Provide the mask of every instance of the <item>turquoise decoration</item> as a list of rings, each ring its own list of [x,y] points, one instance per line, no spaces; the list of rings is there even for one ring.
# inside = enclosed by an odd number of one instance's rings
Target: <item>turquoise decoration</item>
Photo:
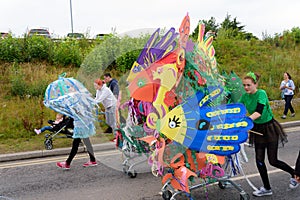
[[[97,107],[97,105],[89,91],[77,80],[73,78],[66,78],[64,73],[63,76],[59,76],[58,80],[55,81],[49,84],[45,92],[44,103],[45,106],[57,112],[73,118],[74,120],[74,125],[73,138],[86,138],[95,134],[96,132],[94,124],[96,120],[96,116],[95,112]]]

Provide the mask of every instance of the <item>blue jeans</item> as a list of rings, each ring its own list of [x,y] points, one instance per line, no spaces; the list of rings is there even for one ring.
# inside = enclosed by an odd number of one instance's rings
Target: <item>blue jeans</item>
[[[42,133],[43,132],[47,130],[52,130],[52,127],[50,126],[45,126],[40,129]]]

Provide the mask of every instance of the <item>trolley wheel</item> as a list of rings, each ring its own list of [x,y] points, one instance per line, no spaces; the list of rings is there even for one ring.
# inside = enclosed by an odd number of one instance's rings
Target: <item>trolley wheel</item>
[[[127,172],[129,168],[127,165],[124,165],[122,169],[124,173],[128,173]]]
[[[162,196],[164,200],[170,200],[172,196],[172,192],[168,190],[164,190],[166,191],[163,191]]]
[[[137,174],[137,173],[134,169],[131,173],[131,171],[129,171],[127,173],[130,178],[136,178]]]
[[[226,188],[226,184],[224,182],[220,181],[219,180],[218,185],[220,189],[225,189]]]
[[[44,143],[46,151],[47,150],[51,150],[53,147],[52,140],[50,139],[46,139]]]
[[[247,193],[242,193],[244,194],[240,194],[240,200],[250,200],[250,195]]]

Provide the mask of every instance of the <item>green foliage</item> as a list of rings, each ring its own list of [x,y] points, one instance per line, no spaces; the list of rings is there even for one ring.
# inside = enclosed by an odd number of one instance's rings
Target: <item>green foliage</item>
[[[121,72],[125,72],[131,69],[132,65],[137,59],[147,41],[150,36],[149,35],[145,35],[139,38],[135,38],[125,37],[121,40],[120,48],[120,52],[122,54],[116,59],[116,63],[118,67],[118,68]]]
[[[299,58],[299,51],[289,49],[284,51],[279,47],[273,46],[269,43],[264,41],[254,40],[246,41],[248,40],[225,39],[221,40],[218,38],[214,44],[216,51],[216,55],[220,70],[224,70],[228,72],[232,70],[242,77],[248,72],[251,71],[261,74],[260,88],[266,89],[268,95],[271,100],[280,99],[280,94],[279,85],[283,78],[283,74],[286,70],[291,74],[297,88],[299,88],[300,83]],[[295,89],[296,95],[298,95],[298,89]]]
[[[32,37],[27,37],[24,39],[26,45],[24,49],[26,52],[28,61],[48,61],[52,60],[50,58],[53,42],[48,38],[47,38],[40,36],[33,35]]]
[[[54,47],[52,60],[54,64],[59,65],[66,66],[73,65],[77,67],[79,67],[81,64],[83,59],[82,50],[81,50],[79,41],[74,39],[66,39],[61,42],[57,43],[56,44]]]
[[[251,33],[245,32],[244,29],[245,25],[241,25],[241,22],[238,22],[236,16],[232,21],[231,19],[231,15],[227,15],[223,22],[220,24],[217,23],[215,18],[213,17],[212,17],[208,20],[200,20],[199,23],[203,23],[205,26],[205,32],[206,34],[209,30],[217,39],[233,39],[244,40],[259,39],[256,37]],[[196,40],[198,36],[199,31],[199,27],[197,26],[194,30],[191,36],[194,40]]]
[[[235,30],[238,32],[242,32],[245,26],[243,25],[239,25],[242,23],[237,21],[236,16],[232,21],[231,19],[231,15],[227,14],[225,19],[224,20],[221,24],[221,29],[225,29],[226,30],[230,29]]]
[[[213,31],[211,32],[217,33],[219,28],[219,24],[217,22],[216,24],[216,19],[213,17],[212,17],[208,20],[200,20],[198,23],[198,24],[203,23],[205,26],[206,32],[209,31]],[[196,40],[198,37],[199,30],[199,26],[197,26],[194,30],[191,36],[193,38]]]
[[[23,53],[24,51],[24,43],[22,40],[14,38],[10,35],[9,36],[2,39],[0,39],[0,60],[6,62],[20,62],[24,61]]]
[[[27,87],[26,85],[23,77],[22,74],[18,74],[13,77],[12,76],[11,85],[11,93],[13,96],[17,96],[24,97],[26,95]]]
[[[36,97],[43,96],[47,87],[49,83],[45,80],[39,80],[37,81],[32,83],[27,86],[27,95]]]
[[[36,136],[33,129],[47,124],[47,120],[55,116],[52,110],[45,108],[42,102],[45,89],[49,83],[57,79],[57,76],[66,71],[71,78],[74,74],[90,91],[94,91],[92,79],[99,78],[108,70],[119,82],[122,90],[125,91],[126,75],[139,55],[150,35],[144,35],[137,38],[121,37],[111,34],[103,39],[91,40],[83,39],[79,40],[71,39],[66,39],[55,41],[40,37],[24,38],[14,38],[10,36],[0,40],[0,135],[0,153],[11,147],[15,151],[24,148],[23,141],[38,142],[43,150],[43,136]],[[300,50],[300,27],[285,31],[281,34],[277,34],[273,37],[265,34],[262,40],[258,40],[252,34],[243,31],[243,27],[234,17],[232,21],[229,15],[220,27],[212,16],[211,20],[203,21],[207,26],[206,30],[217,32],[213,43],[216,53],[219,71],[223,70],[228,73],[233,70],[241,79],[247,72],[252,71],[262,75],[258,86],[267,91],[270,100],[280,99],[279,84],[283,78],[283,74],[286,70],[291,74],[296,86],[296,97],[299,97],[300,77],[300,62],[299,58]],[[195,40],[198,35],[198,26],[194,31],[193,35]],[[3,148],[3,141],[9,141]],[[12,141],[17,141],[21,144],[15,145]],[[33,150],[38,147],[32,145]],[[282,109],[278,114],[282,114]]]
[[[120,72],[126,72],[131,69],[132,65],[129,65],[129,63],[134,63],[137,59],[140,53],[140,49],[136,50],[135,50],[128,52],[127,52],[123,55],[117,58],[116,63]]]
[[[26,81],[26,76],[24,71],[18,64],[14,63],[11,74],[10,75],[10,92],[11,96],[26,97],[34,96],[36,97],[43,96],[48,84],[47,80],[42,79],[38,79],[40,78],[34,80]]]
[[[141,50],[150,36],[148,35],[142,36],[139,38],[133,38],[126,36],[122,38],[116,36],[116,35],[112,35],[109,37],[107,37],[88,54],[81,65],[77,78],[84,84],[89,88],[92,88],[90,80],[93,80],[100,77],[107,71],[117,71],[120,73],[128,71],[131,67],[133,63],[137,58]]]

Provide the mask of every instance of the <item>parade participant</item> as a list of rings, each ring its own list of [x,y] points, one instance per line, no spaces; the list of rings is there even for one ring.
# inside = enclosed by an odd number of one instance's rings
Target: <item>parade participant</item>
[[[295,188],[299,185],[294,178],[294,169],[293,169],[283,161],[278,160],[278,147],[279,143],[283,143],[287,141],[286,136],[280,124],[274,119],[273,115],[268,99],[268,97],[265,91],[261,89],[258,89],[258,83],[260,75],[249,71],[243,80],[243,85],[246,93],[241,96],[240,102],[244,104],[247,110],[250,115],[249,117],[253,120],[254,124],[252,131],[254,138],[256,164],[261,177],[263,183],[263,187],[258,190],[253,192],[253,195],[259,197],[273,194],[269,180],[268,175],[267,168],[265,164],[265,153],[267,150],[268,159],[270,164],[275,167],[287,172],[291,175],[290,184],[290,188]],[[260,133],[258,134],[253,134],[255,133]]]
[[[66,161],[64,162],[57,162],[56,165],[58,167],[67,170],[71,169],[70,168],[71,163],[76,154],[77,154],[80,142],[81,142],[81,138],[75,138],[73,139],[72,148]],[[83,167],[97,166],[97,162],[95,157],[94,154],[93,148],[92,146],[89,138],[83,138],[83,141],[87,148],[87,151],[89,155],[90,159],[90,160],[83,164]]]
[[[98,103],[102,103],[105,109],[105,116],[107,125],[109,125],[112,129],[115,136],[115,132],[114,131],[116,127],[116,108],[117,100],[111,91],[104,83],[105,82],[99,79],[96,79],[94,82],[94,86],[96,90],[96,94],[95,101]]]

